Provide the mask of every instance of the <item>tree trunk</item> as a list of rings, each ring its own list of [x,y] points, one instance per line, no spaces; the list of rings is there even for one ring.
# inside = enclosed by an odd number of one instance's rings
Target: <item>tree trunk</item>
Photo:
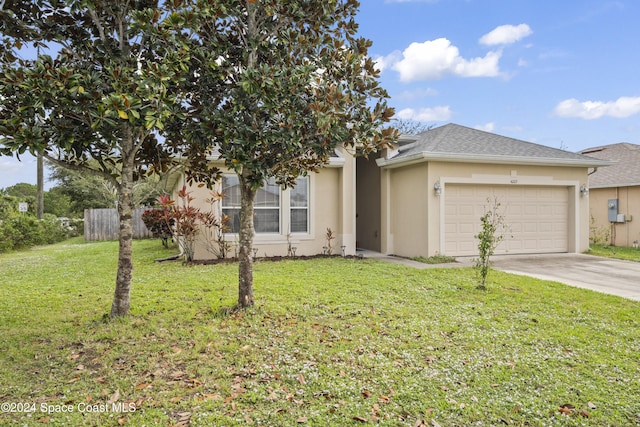
[[[111,318],[126,316],[129,314],[130,304],[130,292],[133,269],[132,257],[133,223],[133,170],[134,166],[133,143],[133,137],[129,127],[125,126],[123,139],[122,166],[121,180],[118,189],[119,241],[118,263],[115,292],[111,310]]]
[[[37,219],[43,219],[44,213],[44,164],[42,151],[37,154],[37,202],[36,213]]]
[[[253,249],[254,227],[254,203],[256,191],[243,175],[239,175],[241,190],[240,227],[239,232],[239,288],[238,305],[243,308],[254,305],[253,286]]]

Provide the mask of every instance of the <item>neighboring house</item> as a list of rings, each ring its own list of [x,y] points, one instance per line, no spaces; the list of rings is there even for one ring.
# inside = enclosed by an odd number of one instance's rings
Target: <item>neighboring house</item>
[[[586,149],[580,152],[588,156],[616,162],[611,166],[599,169],[589,177],[590,195],[590,203],[592,238],[601,243],[610,243],[617,246],[632,246],[640,240],[640,145],[624,143],[603,146]]]
[[[327,245],[326,232],[329,227],[337,238],[332,241],[333,253],[356,254],[356,247],[403,256],[430,256],[438,254],[454,256],[476,255],[480,218],[491,203],[488,199],[497,198],[510,231],[496,253],[515,253],[582,252],[589,248],[588,172],[610,162],[497,135],[449,123],[416,136],[403,136],[397,146],[382,153],[379,158],[355,158],[344,149],[337,150],[329,165],[318,173],[300,179],[295,189],[283,190],[268,184],[256,204],[256,236],[254,241],[258,256],[286,255],[289,242],[296,247],[296,255],[321,254]],[[226,194],[220,209],[231,216],[239,206],[234,175],[225,175],[218,189]],[[205,210],[208,190],[192,186],[193,195]],[[196,249],[196,259],[212,257],[202,246]],[[228,241],[235,242],[238,234],[228,233]]]

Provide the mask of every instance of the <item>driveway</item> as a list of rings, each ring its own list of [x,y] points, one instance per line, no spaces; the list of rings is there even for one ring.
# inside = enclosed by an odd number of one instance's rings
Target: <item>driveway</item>
[[[593,290],[640,301],[640,263],[579,254],[562,254],[526,255],[504,255],[492,257],[493,267],[498,270],[511,273],[529,276],[545,280],[555,281],[569,285]]]

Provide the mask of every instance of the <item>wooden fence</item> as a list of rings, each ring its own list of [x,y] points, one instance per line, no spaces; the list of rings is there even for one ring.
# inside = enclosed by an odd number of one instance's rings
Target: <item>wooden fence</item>
[[[85,241],[117,240],[119,236],[119,220],[117,210],[113,208],[109,209],[86,209],[84,212],[84,233]],[[151,232],[147,229],[141,217],[145,209],[141,208],[134,210],[133,217],[133,239],[140,239],[153,237]]]

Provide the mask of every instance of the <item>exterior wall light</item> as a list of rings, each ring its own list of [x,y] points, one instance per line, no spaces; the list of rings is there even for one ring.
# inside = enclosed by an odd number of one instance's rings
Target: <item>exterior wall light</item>
[[[580,193],[582,197],[588,197],[589,193],[589,190],[587,186],[583,184],[583,185],[580,186]]]
[[[442,189],[439,181],[437,181],[434,185],[434,192],[436,196],[440,196],[442,192]]]

